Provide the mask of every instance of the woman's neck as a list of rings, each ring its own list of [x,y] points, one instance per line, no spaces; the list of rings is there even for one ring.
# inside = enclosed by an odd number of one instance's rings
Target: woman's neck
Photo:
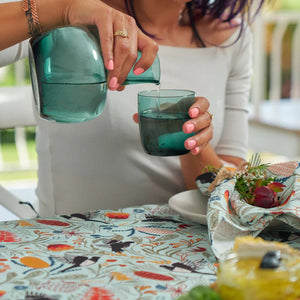
[[[134,1],[134,5],[137,17],[143,25],[148,27],[159,29],[159,31],[163,30],[167,30],[173,27],[178,26],[179,16],[180,18],[181,13],[184,8],[187,1],[181,0],[150,0],[152,1],[146,0],[137,0],[139,1]]]

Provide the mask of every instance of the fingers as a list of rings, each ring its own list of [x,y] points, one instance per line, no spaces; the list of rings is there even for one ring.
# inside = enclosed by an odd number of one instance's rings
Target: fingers
[[[199,132],[192,137],[186,140],[184,144],[186,149],[190,150],[191,154],[195,155],[200,153],[201,151],[208,143],[212,138],[213,136],[213,128],[212,124],[210,125]]]
[[[189,108],[189,114],[191,118],[195,118],[196,117],[201,113],[203,113],[208,110],[209,106],[210,105],[208,100],[206,98],[202,97],[196,97],[194,104]]]
[[[110,71],[114,69],[114,65],[113,44],[113,22],[112,24],[113,13],[112,9],[108,9],[105,18],[105,20],[98,20],[99,24],[95,23],[98,29],[100,40],[101,48],[104,64],[106,69]]]
[[[153,63],[157,55],[158,48],[158,44],[139,30],[133,18],[125,15],[123,23],[127,24],[122,27],[127,29],[128,35],[128,39],[116,36],[114,39],[114,48],[115,66],[114,70],[109,73],[109,88],[112,90],[119,89],[119,87],[125,80],[132,67],[135,75],[140,75],[150,67]],[[118,20],[117,25],[114,25],[114,32],[116,32],[118,27],[119,29],[122,21]],[[137,62],[138,53],[138,49],[141,53],[141,57]],[[113,85],[117,80],[117,85],[113,87]]]
[[[126,59],[121,69],[119,79],[117,83],[122,84],[125,80],[134,63],[136,62],[133,68],[133,73],[138,76],[145,72],[153,63],[157,55],[158,48],[158,44],[150,38],[143,33],[138,29],[136,32],[137,48],[132,48],[129,54],[129,59]],[[137,49],[140,51],[141,55],[137,62]],[[130,45],[133,46],[133,43]]]
[[[133,18],[129,17],[129,19],[125,20],[126,24],[125,27],[128,33],[128,38],[123,38],[117,35],[114,40],[114,52],[116,65],[115,70],[111,72],[114,76],[118,77],[118,83],[121,85],[125,80],[132,67],[135,63],[137,58],[137,28],[135,22]]]
[[[141,51],[141,57],[138,61],[134,67],[134,71],[135,75],[139,75],[143,72],[147,70],[153,63],[157,55],[158,49],[158,45],[156,42],[139,30],[138,31],[138,50]]]
[[[97,0],[88,0],[84,1],[76,0],[72,0],[64,9],[62,13],[63,23],[73,25],[96,25],[98,29],[102,52],[105,68],[109,71],[108,78],[108,89],[115,90],[119,88],[126,78],[132,66],[134,66],[134,74],[139,75],[149,68],[152,64],[156,56],[158,49],[158,45],[149,37],[140,31],[136,25],[134,18],[117,10],[102,2]],[[120,36],[114,36],[114,32],[126,30],[128,34],[128,38]],[[138,50],[141,50],[141,57],[135,66]]]
[[[138,113],[135,113],[133,116],[133,121],[138,124],[139,122],[139,118]]]
[[[201,149],[205,147],[210,140],[212,139],[213,135],[213,127],[211,123],[212,115],[208,112],[209,104],[208,99],[201,97],[197,97],[194,104],[189,108],[189,114],[192,119],[184,123],[183,128],[184,133],[191,133],[195,132],[195,135],[189,138],[185,141],[185,145],[186,149],[190,150],[193,155],[200,153]]]

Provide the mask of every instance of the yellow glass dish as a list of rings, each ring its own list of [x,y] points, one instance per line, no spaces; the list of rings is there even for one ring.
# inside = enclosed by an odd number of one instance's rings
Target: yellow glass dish
[[[218,294],[221,296],[222,300],[295,300],[300,298],[300,259],[299,255],[291,254],[283,254],[279,267],[272,269],[261,269],[260,266],[263,255],[259,255],[254,253],[234,253],[234,252],[227,255],[224,259],[220,261],[217,280],[217,286]]]

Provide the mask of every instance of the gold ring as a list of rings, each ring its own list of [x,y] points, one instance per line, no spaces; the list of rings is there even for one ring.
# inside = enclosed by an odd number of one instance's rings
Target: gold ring
[[[122,29],[124,30],[117,31],[114,33],[114,37],[119,36],[123,38],[129,38],[128,33],[126,30],[127,29]]]
[[[207,110],[206,113],[209,115],[210,119],[210,125],[211,123],[213,118],[213,114],[211,113]]]

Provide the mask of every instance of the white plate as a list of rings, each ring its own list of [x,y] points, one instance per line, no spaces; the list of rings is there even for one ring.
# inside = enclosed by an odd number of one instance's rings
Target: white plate
[[[205,225],[207,225],[207,217],[206,219],[208,197],[203,195],[198,189],[193,189],[195,190],[190,190],[179,193],[172,196],[169,200],[169,206],[181,215],[192,221]]]

